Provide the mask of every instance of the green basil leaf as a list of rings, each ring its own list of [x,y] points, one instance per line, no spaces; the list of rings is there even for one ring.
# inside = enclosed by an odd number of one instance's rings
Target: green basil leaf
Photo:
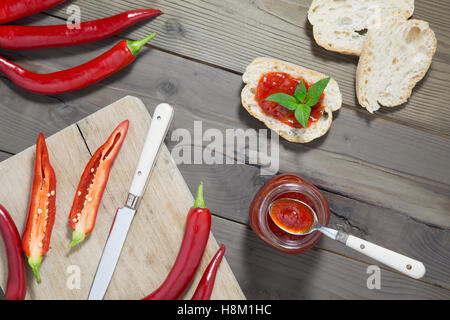
[[[295,97],[289,95],[284,93],[275,93],[277,94],[273,94],[266,98],[266,100],[270,101],[275,102],[286,108],[290,110],[295,110],[298,106],[299,105]]]
[[[313,84],[309,89],[307,95],[306,102],[305,104],[310,107],[311,107],[317,104],[321,96],[321,95],[327,86],[330,80],[329,76],[328,78],[322,79]]]
[[[307,92],[305,84],[302,80],[298,85],[296,88],[295,92],[295,96],[300,103],[304,103],[304,101],[306,98]]]
[[[295,117],[298,122],[305,128],[307,128],[307,124],[310,116],[311,110],[312,109],[308,106],[304,104],[300,104],[298,108],[295,111]]]

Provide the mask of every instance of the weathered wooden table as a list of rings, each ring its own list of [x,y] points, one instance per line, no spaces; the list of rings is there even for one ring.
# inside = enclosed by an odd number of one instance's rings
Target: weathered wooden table
[[[161,8],[165,14],[123,32],[120,36],[97,43],[59,49],[15,52],[0,49],[0,54],[34,71],[45,73],[75,66],[105,51],[121,38],[137,39],[157,30],[158,36],[132,66],[97,85],[72,93],[54,96],[43,96],[24,92],[0,74],[0,161],[34,144],[38,133],[52,134],[126,95],[139,96],[152,112],[158,102],[169,102],[177,109],[172,130],[184,128],[193,133],[195,120],[202,120],[203,129],[216,128],[224,132],[228,128],[264,128],[262,124],[247,114],[240,104],[241,76],[247,64],[258,56],[270,56],[296,63],[330,75],[337,80],[343,93],[344,104],[327,136],[307,145],[292,144],[280,139],[280,171],[299,174],[317,185],[330,201],[332,216],[331,223],[348,232],[423,261],[427,268],[427,275],[422,280],[412,280],[381,265],[381,289],[367,289],[368,267],[375,262],[323,237],[314,249],[301,255],[289,256],[274,251],[259,240],[248,225],[248,206],[259,188],[269,177],[261,176],[258,166],[247,164],[222,165],[182,164],[179,168],[193,192],[200,179],[206,181],[206,201],[214,213],[213,230],[217,240],[228,245],[227,258],[248,299],[450,299],[450,109],[448,105],[450,98],[450,0],[416,0],[415,18],[427,20],[437,35],[438,47],[430,71],[416,87],[408,104],[382,111],[373,116],[359,107],[355,97],[354,80],[357,58],[326,51],[314,43],[306,14],[311,0],[194,0],[176,1],[76,0],[20,22],[34,25],[66,23],[68,5],[79,5],[83,21],[143,7]],[[166,142],[170,150],[176,144],[169,133]],[[209,142],[205,142],[192,148],[204,148]]]

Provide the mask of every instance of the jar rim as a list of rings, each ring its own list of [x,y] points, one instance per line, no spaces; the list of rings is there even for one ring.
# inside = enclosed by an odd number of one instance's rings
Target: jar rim
[[[307,235],[294,236],[284,239],[281,238],[274,233],[269,226],[270,215],[268,210],[271,203],[281,198],[283,194],[292,193],[298,193],[307,198],[311,203],[320,223],[324,225],[328,225],[329,215],[329,208],[327,200],[323,194],[317,188],[300,178],[302,183],[297,183],[291,181],[277,185],[272,189],[266,193],[262,200],[257,203],[259,208],[256,213],[260,231],[260,237],[267,243],[276,249],[284,252],[293,253],[300,253],[312,247],[320,238],[321,234],[317,231]],[[259,192],[265,191],[270,185],[265,185]]]

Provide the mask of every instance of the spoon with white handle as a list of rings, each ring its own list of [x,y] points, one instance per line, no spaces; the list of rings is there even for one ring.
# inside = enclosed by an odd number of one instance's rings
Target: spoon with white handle
[[[419,279],[423,277],[426,271],[422,262],[410,258],[395,252],[372,243],[348,234],[323,226],[318,221],[317,213],[307,204],[297,199],[283,198],[285,199],[278,199],[269,206],[269,214],[273,205],[279,201],[286,200],[295,201],[308,208],[313,215],[314,221],[310,229],[303,232],[293,232],[284,227],[280,222],[275,219],[273,219],[271,213],[269,215],[274,223],[285,232],[295,235],[306,235],[315,231],[319,231],[328,237],[343,243],[347,246],[386,265],[402,273],[415,279]]]

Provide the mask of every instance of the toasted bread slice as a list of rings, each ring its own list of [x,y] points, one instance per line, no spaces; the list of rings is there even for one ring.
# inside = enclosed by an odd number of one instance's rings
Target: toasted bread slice
[[[356,79],[356,93],[360,104],[372,113],[380,108],[380,106],[393,107],[405,103],[410,96],[413,88],[425,75],[431,64],[432,58],[436,50],[437,43],[435,35],[427,22],[413,19],[407,20],[400,16],[392,16],[387,18],[376,28],[369,31],[367,40],[358,64]]]
[[[377,24],[384,17],[394,15],[398,15],[408,19],[413,14],[414,8],[414,0],[314,0],[309,8],[308,19],[313,26],[313,32],[314,38],[317,44],[331,51],[336,51],[345,54],[360,55],[362,51],[367,32],[372,26]]]
[[[279,121],[263,112],[255,98],[256,89],[263,74],[271,72],[284,72],[296,78],[301,78],[310,83],[314,83],[321,79],[328,77],[314,71],[279,60],[268,58],[256,58],[247,68],[243,76],[243,80],[246,84],[242,91],[241,96],[243,106],[249,113],[264,123],[267,127],[271,129],[287,140],[293,142],[304,143],[309,142],[325,134],[329,129],[333,120],[332,112],[338,110],[342,104],[342,97],[337,83],[334,79],[330,79],[330,81],[324,92],[324,98],[322,103],[324,107],[324,112],[322,117],[308,128],[294,128]]]

